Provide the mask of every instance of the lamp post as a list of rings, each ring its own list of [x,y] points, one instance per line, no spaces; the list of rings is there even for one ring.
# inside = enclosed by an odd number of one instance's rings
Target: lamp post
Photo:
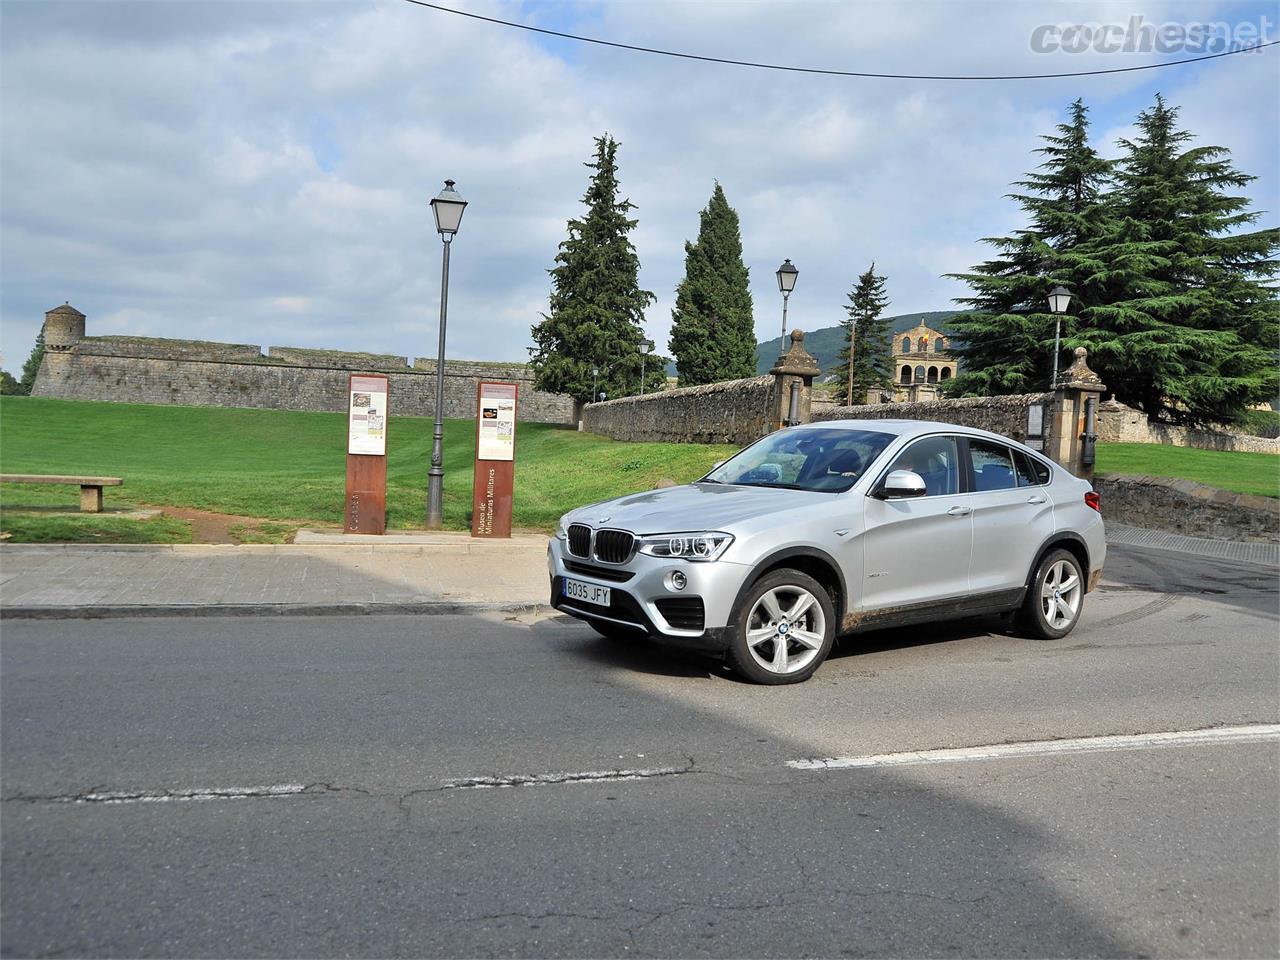
[[[645,391],[645,361],[648,354],[654,347],[653,342],[646,339],[641,341],[639,347],[642,357],[641,382],[641,388],[640,393],[643,395]]]
[[[1057,389],[1060,348],[1061,317],[1067,311],[1072,295],[1068,289],[1060,285],[1049,292],[1048,301],[1051,313],[1055,315],[1055,340],[1053,356],[1051,389]]]
[[[786,352],[786,342],[787,310],[789,295],[793,291],[799,271],[787,258],[776,272],[779,289],[783,296],[782,331],[782,352]]]
[[[598,379],[599,369],[597,365],[592,367],[593,384],[592,397],[597,396]]]
[[[428,476],[427,518],[426,525],[428,529],[440,529],[442,525],[443,469],[443,448],[444,365],[445,355],[448,285],[451,241],[456,234],[467,203],[454,189],[454,180],[446,180],[444,190],[430,201],[437,227],[443,243],[442,278],[436,384],[435,413],[431,460]]]

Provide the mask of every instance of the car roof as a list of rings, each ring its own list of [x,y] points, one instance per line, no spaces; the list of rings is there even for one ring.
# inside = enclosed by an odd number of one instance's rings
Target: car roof
[[[850,430],[863,430],[884,433],[890,433],[902,437],[912,437],[941,432],[953,433],[992,439],[1006,443],[1018,443],[1008,437],[983,429],[936,421],[898,419],[843,419],[818,421],[807,424],[799,425],[796,429],[830,428]]]

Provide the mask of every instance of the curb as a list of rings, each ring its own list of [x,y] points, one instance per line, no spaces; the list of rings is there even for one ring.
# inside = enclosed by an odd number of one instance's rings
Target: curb
[[[44,620],[79,619],[161,618],[170,617],[329,616],[414,615],[428,616],[469,615],[488,612],[543,615],[556,612],[545,603],[511,603],[444,601],[410,602],[310,604],[300,603],[274,604],[210,604],[16,606],[0,608],[0,620],[19,619]]]

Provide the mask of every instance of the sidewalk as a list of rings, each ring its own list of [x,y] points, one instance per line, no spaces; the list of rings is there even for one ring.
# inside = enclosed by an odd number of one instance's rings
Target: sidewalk
[[[548,603],[545,535],[524,535],[505,540],[471,538],[464,534],[401,534],[384,537],[300,534],[298,543],[286,545],[0,545],[0,614],[6,617],[356,613],[445,613],[481,610],[520,610]]]
[[[394,534],[382,537],[300,532],[294,545],[0,545],[0,617],[85,617],[363,613],[456,613],[483,610],[522,611],[547,605],[546,536],[521,534],[508,540],[474,539],[464,534]],[[1108,543],[1166,550],[1233,562],[1263,563],[1275,567],[1280,557],[1280,545],[1206,540],[1113,524],[1108,527]]]

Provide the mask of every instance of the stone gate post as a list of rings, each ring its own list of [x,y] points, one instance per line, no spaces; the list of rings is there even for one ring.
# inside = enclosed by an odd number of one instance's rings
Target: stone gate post
[[[1075,360],[1059,379],[1052,406],[1051,421],[1051,434],[1048,441],[1046,454],[1080,478],[1092,480],[1095,466],[1091,463],[1084,463],[1087,402],[1093,400],[1096,406],[1106,388],[1098,376],[1087,365],[1087,349],[1079,347],[1074,350]]]
[[[803,347],[804,333],[797,329],[790,333],[791,343],[789,349],[778,358],[770,372],[775,378],[770,413],[771,430],[777,430],[784,426],[789,414],[793,382],[800,385],[798,408],[796,412],[796,422],[801,423],[811,422],[812,383],[821,372],[816,359]]]

